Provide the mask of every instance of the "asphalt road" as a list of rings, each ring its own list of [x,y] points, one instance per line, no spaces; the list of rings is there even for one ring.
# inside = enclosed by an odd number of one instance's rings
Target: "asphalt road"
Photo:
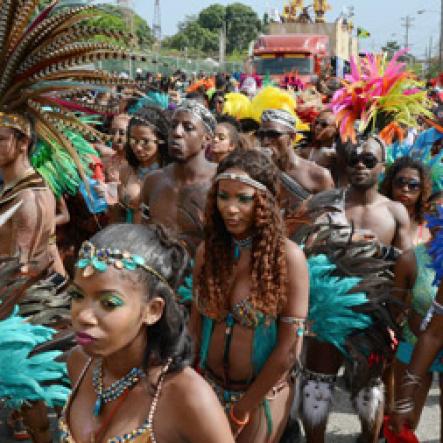
[[[336,391],[335,399],[332,413],[329,422],[327,432],[327,443],[355,443],[357,437],[359,432],[359,422],[352,409],[349,399],[349,394],[340,387]],[[426,404],[417,433],[420,443],[439,443],[440,416],[439,399],[439,390],[436,383],[434,383]],[[0,408],[0,443],[17,443],[9,435],[5,424],[6,416],[6,411]],[[55,426],[55,419],[52,424]],[[54,442],[58,441],[54,437]]]

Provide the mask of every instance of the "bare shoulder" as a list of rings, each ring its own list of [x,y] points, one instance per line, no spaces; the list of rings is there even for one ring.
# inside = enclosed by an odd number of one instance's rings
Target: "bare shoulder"
[[[214,407],[218,401],[212,389],[209,385],[196,371],[189,367],[181,371],[170,376],[165,385],[163,395],[165,404],[173,404],[177,405],[177,415],[182,415],[183,411],[191,412],[196,411],[202,411],[206,408]]]
[[[37,214],[36,210],[38,204],[37,195],[43,196],[45,204],[45,208],[53,204],[55,208],[55,198],[51,190],[47,187],[42,189],[25,189],[19,192],[17,197],[17,201],[21,200],[22,202],[21,206],[17,209],[17,215],[24,214],[28,214],[29,212],[33,212]]]
[[[146,202],[150,193],[155,189],[158,189],[159,186],[163,186],[165,181],[171,176],[171,166],[173,165],[169,165],[164,168],[159,169],[149,172],[144,179],[142,189],[142,200]]]
[[[323,190],[328,189],[334,186],[331,174],[327,169],[321,166],[316,163],[309,160],[303,159],[305,158],[300,158],[300,165],[307,170],[310,177],[313,181],[318,184],[319,190]]]
[[[407,211],[405,207],[402,203],[391,200],[385,197],[384,198],[386,199],[388,207],[390,211],[394,217],[398,222],[404,222],[408,220],[409,216]]]
[[[288,238],[285,238],[285,245],[286,251],[288,258],[304,258],[305,256],[301,248],[293,241]]]
[[[68,374],[72,385],[75,385],[79,378],[82,372],[90,357],[86,354],[80,346],[75,346],[70,352],[67,360],[67,364]]]

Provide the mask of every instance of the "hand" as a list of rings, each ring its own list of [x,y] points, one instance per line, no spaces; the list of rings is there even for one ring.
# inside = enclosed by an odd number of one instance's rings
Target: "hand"
[[[376,237],[374,233],[369,230],[361,229],[359,230],[354,232],[352,236],[352,241],[355,242],[364,242],[371,243],[375,241],[376,241]]]

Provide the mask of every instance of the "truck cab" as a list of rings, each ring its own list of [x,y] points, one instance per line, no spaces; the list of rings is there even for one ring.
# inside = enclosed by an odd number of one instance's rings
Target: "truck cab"
[[[287,34],[283,35],[263,35],[259,37],[254,46],[253,51],[253,61],[255,73],[262,76],[269,75],[274,80],[278,82],[286,75],[297,73],[300,78],[306,83],[310,83],[316,75],[320,73],[321,66],[328,54],[329,46],[329,38],[327,35],[305,34]]]

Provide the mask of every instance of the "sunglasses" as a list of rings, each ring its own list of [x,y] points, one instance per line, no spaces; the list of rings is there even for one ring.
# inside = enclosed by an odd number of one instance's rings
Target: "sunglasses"
[[[371,169],[375,168],[378,163],[382,163],[372,154],[367,153],[359,154],[355,153],[357,152],[353,152],[349,157],[347,162],[350,167],[354,168],[360,163],[362,163],[367,169]]]
[[[319,126],[324,129],[330,126],[333,126],[331,125],[326,121],[322,120],[316,120],[315,123],[316,126]]]
[[[270,139],[276,139],[281,137],[281,136],[289,134],[288,132],[282,132],[274,130],[258,130],[256,134],[259,139],[269,138]]]
[[[157,144],[159,140],[155,139],[141,139],[129,138],[129,145],[133,148],[138,145],[139,145],[143,148],[145,148],[151,144]]]
[[[408,190],[413,191],[419,191],[421,188],[421,182],[417,180],[413,179],[408,179],[405,177],[396,177],[393,182],[394,186],[401,188],[407,186]]]

